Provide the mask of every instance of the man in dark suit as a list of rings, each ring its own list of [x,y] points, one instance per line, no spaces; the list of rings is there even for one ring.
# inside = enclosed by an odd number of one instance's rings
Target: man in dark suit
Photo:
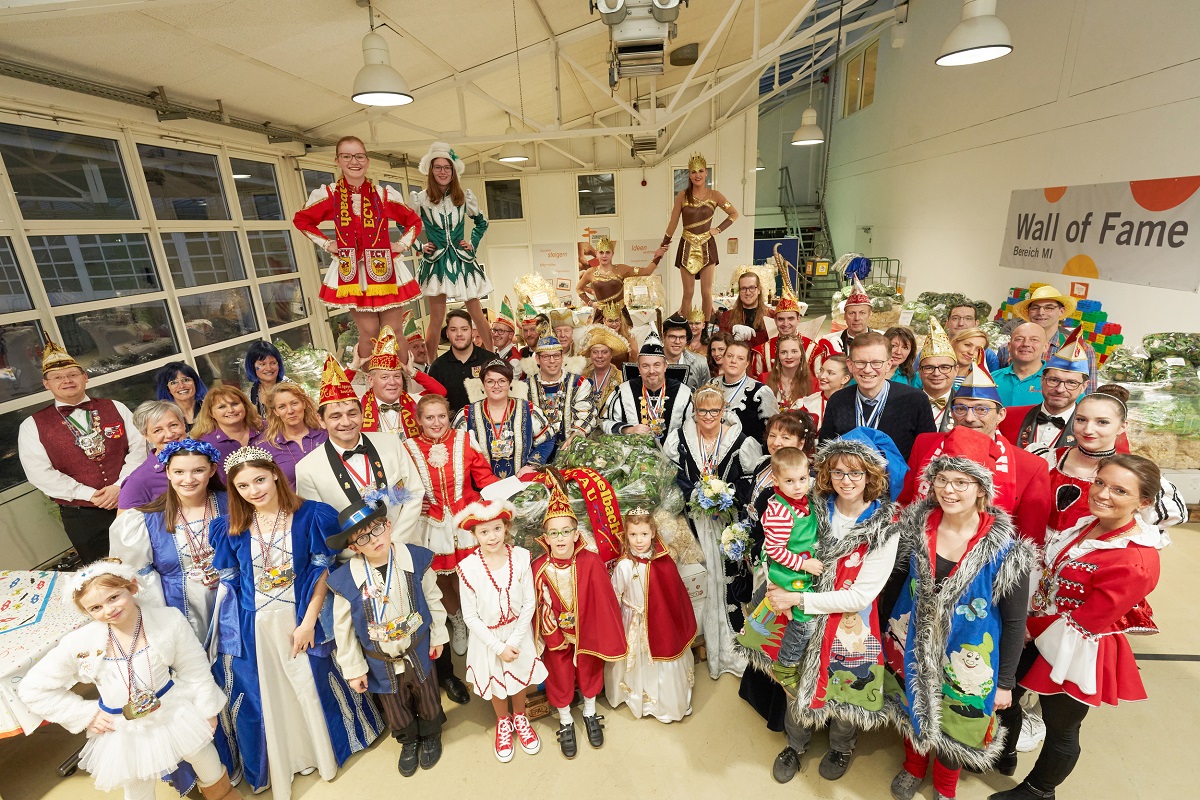
[[[976,364],[956,393],[950,409],[956,423],[950,433],[936,433],[919,436],[913,446],[904,487],[897,502],[907,504],[928,496],[929,488],[924,479],[924,469],[934,458],[945,455],[957,455],[978,451],[978,445],[970,446],[971,440],[987,436],[990,456],[995,462],[993,475],[996,492],[995,504],[1011,514],[1018,531],[1024,537],[1040,545],[1044,540],[1052,499],[1048,467],[1043,459],[1017,447],[996,430],[1006,415],[993,380]]]
[[[887,381],[884,376],[890,354],[890,342],[881,334],[869,331],[851,340],[848,365],[857,385],[848,386],[833,394],[827,404],[819,435],[819,442],[835,439],[853,428],[863,426],[874,428],[889,435],[904,458],[908,459],[914,441],[919,434],[936,432],[936,428],[928,399],[923,391],[901,384]]]

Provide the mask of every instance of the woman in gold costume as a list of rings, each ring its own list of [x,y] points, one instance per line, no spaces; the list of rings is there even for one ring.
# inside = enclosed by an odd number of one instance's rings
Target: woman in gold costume
[[[624,281],[629,278],[647,276],[653,273],[657,265],[657,261],[643,268],[637,268],[630,265],[613,263],[614,242],[605,236],[596,243],[595,250],[600,263],[596,266],[588,269],[582,274],[576,289],[581,299],[603,312],[607,309],[620,309],[624,304]]]

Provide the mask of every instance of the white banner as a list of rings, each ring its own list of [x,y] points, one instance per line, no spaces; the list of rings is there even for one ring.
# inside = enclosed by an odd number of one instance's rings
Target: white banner
[[[1070,276],[1195,292],[1200,281],[1200,195],[1200,176],[1012,191],[1000,266],[1059,273]]]

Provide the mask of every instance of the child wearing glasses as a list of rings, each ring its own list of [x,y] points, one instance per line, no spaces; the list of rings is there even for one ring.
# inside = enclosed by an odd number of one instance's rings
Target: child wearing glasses
[[[763,555],[770,584],[793,592],[802,593],[809,590],[814,577],[822,574],[825,565],[814,557],[818,541],[816,517],[810,512],[808,495],[810,480],[808,458],[800,448],[783,447],[771,455],[771,467],[775,482],[775,494],[768,502],[761,519],[764,535]],[[798,680],[797,667],[815,627],[812,617],[794,608],[785,613],[790,618],[783,635],[776,662],[771,668],[773,675],[789,694],[794,694]]]
[[[412,776],[418,768],[432,769],[442,754],[441,731],[445,720],[434,663],[449,638],[431,550],[415,545],[393,546],[386,506],[359,500],[339,513],[339,531],[325,540],[333,552],[349,548],[355,555],[328,574],[328,585],[333,594],[333,614],[337,662],[351,689],[360,693],[372,692],[394,737],[402,744],[398,765],[401,776]]]
[[[523,751],[532,756],[540,751],[540,741],[526,714],[526,694],[529,686],[546,681],[547,670],[535,647],[532,625],[536,603],[530,551],[513,545],[509,530],[515,510],[511,503],[479,501],[470,504],[455,516],[454,523],[462,529],[471,531],[480,546],[457,565],[463,616],[470,633],[466,658],[466,678],[478,696],[491,702],[497,718],[494,753],[502,763],[510,762],[514,754],[514,731]]]
[[[535,622],[539,649],[548,671],[545,686],[548,701],[557,711],[559,718],[557,738],[564,757],[573,758],[578,753],[571,707],[577,685],[583,698],[583,719],[588,740],[592,747],[601,747],[604,741],[602,717],[596,713],[596,699],[604,687],[604,664],[626,658],[628,649],[619,605],[603,561],[599,555],[585,548],[578,527],[578,521],[565,494],[554,486],[543,522],[544,535],[538,539],[547,552],[534,561],[533,568],[537,604]]]

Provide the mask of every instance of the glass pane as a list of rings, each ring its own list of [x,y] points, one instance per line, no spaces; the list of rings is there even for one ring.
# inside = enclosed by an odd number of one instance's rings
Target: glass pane
[[[259,327],[253,309],[249,287],[241,287],[216,291],[204,292],[179,298],[179,304],[192,348],[200,348],[257,331]]]
[[[241,280],[246,277],[235,234],[231,231],[221,232],[179,232],[162,234],[162,240],[168,263],[175,286],[181,289],[218,283]]]
[[[41,379],[41,358],[44,339],[42,327],[36,320],[0,326],[0,403],[5,402],[43,390]]]
[[[673,193],[677,194],[687,188],[689,180],[690,171],[686,168],[678,168],[673,170]],[[706,187],[710,189],[714,188],[715,174],[715,166],[712,164],[708,164],[707,175],[705,182]]]
[[[289,232],[285,231],[247,231],[250,251],[255,273],[260,277],[296,272],[297,268]]]
[[[306,195],[306,199],[315,189],[333,182],[335,173],[309,169],[302,169],[302,175]]]
[[[27,480],[18,455],[18,434],[21,421],[49,405],[49,401],[38,405],[0,414],[0,492],[24,483]],[[38,382],[40,390],[40,373]]]
[[[875,86],[878,52],[878,41],[866,48],[863,73],[861,109],[872,104]]]
[[[62,344],[92,376],[99,375],[134,366],[175,354],[179,351],[165,302],[161,300],[56,317],[63,340]],[[152,393],[141,399],[153,399]]]
[[[506,220],[523,218],[523,211],[521,195],[521,183],[519,179],[491,180],[485,181],[485,193],[487,212],[487,217],[491,220]]]
[[[284,345],[293,350],[304,348],[312,348],[313,344],[310,326],[304,325],[271,335],[277,348],[283,352]]]
[[[242,366],[245,354],[251,343],[247,342],[217,350],[207,354],[196,357],[196,369],[202,380],[210,387],[215,385],[218,381],[235,386],[242,387],[246,381]]]
[[[859,110],[862,85],[862,75],[863,57],[861,53],[847,63],[845,77],[845,107],[844,116],[848,116]]]
[[[580,216],[616,214],[614,177],[612,173],[577,175],[578,205]]]
[[[277,184],[274,166],[268,163],[242,159],[230,158],[230,164],[242,215],[245,220],[284,220],[282,205]]]
[[[157,291],[162,288],[151,254],[148,238],[145,234],[93,234],[64,236],[29,236],[29,243],[51,305],[60,305],[127,296]]]
[[[26,220],[91,220],[136,219],[137,215],[120,157],[118,143],[113,140],[56,131],[0,123],[0,154],[16,195],[20,212]]]
[[[301,320],[308,316],[299,278],[260,284],[259,286],[268,326],[273,327]]]
[[[32,309],[32,304],[24,283],[10,239],[6,238],[0,238],[0,313],[26,311]]]
[[[158,368],[140,372],[134,375],[111,381],[101,386],[95,386],[89,382],[88,390],[89,396],[106,398],[122,402],[133,412],[141,402],[156,399]]]
[[[160,220],[198,220],[229,219],[230,215],[220,181],[216,156],[195,152],[144,144],[138,144],[138,151],[156,217]]]

